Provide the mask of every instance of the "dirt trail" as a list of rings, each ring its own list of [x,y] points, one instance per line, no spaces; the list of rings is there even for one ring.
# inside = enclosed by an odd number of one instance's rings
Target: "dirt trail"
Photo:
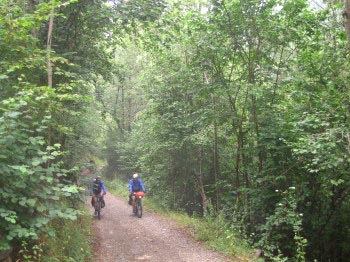
[[[93,261],[98,262],[146,261],[158,262],[205,261],[232,261],[222,255],[209,250],[205,248],[191,238],[175,223],[169,219],[160,216],[154,213],[145,210],[142,218],[138,218],[132,214],[131,209],[126,200],[112,195],[109,192],[105,197],[106,206],[101,213],[101,221],[94,217],[94,231],[95,235],[94,244],[94,256]],[[92,214],[93,212],[91,205],[89,205]]]

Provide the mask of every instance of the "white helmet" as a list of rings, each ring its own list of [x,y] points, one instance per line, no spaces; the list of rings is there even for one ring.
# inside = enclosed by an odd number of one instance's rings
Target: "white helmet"
[[[134,180],[136,178],[138,178],[138,174],[136,173],[134,174],[133,175]]]

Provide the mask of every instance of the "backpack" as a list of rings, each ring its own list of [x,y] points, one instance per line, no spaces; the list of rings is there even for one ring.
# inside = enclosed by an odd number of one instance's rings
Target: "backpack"
[[[92,188],[94,194],[100,194],[101,192],[102,187],[101,186],[101,182],[94,182]]]

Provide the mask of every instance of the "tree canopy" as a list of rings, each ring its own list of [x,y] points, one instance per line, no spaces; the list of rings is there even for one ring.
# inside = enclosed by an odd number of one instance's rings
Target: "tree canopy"
[[[140,172],[152,196],[162,199],[160,204],[170,209],[181,210],[190,215],[223,217],[235,233],[249,240],[252,245],[264,250],[266,261],[345,261],[350,254],[349,242],[350,186],[349,172],[350,158],[350,76],[349,72],[350,14],[350,1],[262,0],[239,0],[99,1],[6,1],[0,3],[0,109],[0,201],[0,233],[6,238],[1,247],[20,239],[35,237],[37,231],[53,217],[74,217],[75,209],[69,202],[79,190],[74,186],[78,173],[73,167],[90,158],[98,158],[107,162],[106,175],[110,178],[127,179],[132,172]]]

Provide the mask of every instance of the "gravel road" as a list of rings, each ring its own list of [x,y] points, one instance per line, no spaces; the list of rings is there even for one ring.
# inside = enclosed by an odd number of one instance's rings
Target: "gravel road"
[[[187,235],[185,231],[170,219],[161,216],[146,210],[145,209],[142,219],[134,216],[131,209],[126,200],[108,193],[105,197],[106,206],[101,213],[101,220],[94,218],[93,226],[95,235],[94,240],[94,262],[113,262],[134,261],[175,262],[188,261],[208,261],[212,262],[217,261],[232,261],[222,255],[207,249]],[[90,204],[91,214],[93,210]]]

